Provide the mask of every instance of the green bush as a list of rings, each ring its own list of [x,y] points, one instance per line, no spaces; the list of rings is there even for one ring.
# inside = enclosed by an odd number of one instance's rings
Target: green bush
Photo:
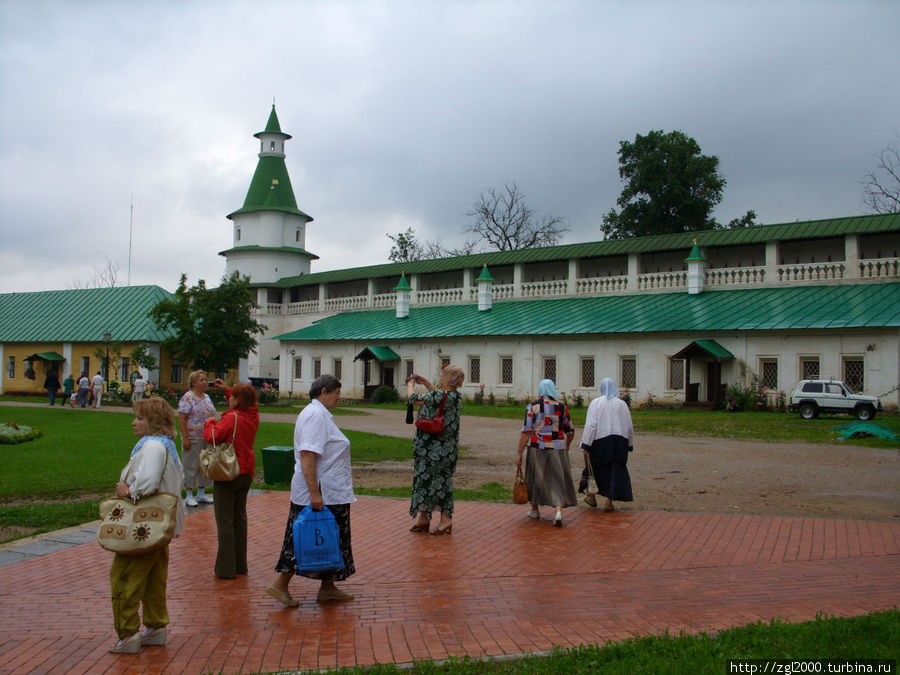
[[[372,394],[372,402],[377,404],[380,403],[388,403],[397,402],[399,399],[397,391],[395,388],[387,385],[382,385]]]

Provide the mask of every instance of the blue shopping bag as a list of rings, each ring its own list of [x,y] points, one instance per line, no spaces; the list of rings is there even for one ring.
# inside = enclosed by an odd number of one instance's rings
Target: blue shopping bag
[[[298,515],[293,524],[294,549],[298,572],[318,572],[344,569],[345,565],[341,553],[338,525],[334,516],[327,506],[317,512],[307,505]]]

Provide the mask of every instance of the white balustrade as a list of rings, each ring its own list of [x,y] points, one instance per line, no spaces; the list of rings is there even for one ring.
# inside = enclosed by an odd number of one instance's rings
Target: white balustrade
[[[526,282],[522,283],[522,297],[542,297],[564,295],[567,293],[567,280],[552,280],[546,281]]]
[[[724,286],[754,284],[760,284],[765,282],[765,268],[761,266],[755,266],[751,267],[745,267],[723,268],[707,269],[705,275],[705,281],[708,286]]]
[[[627,284],[628,276],[621,276],[601,277],[576,279],[576,293],[589,295],[620,292],[627,290]]]
[[[669,272],[651,273],[639,275],[638,282],[638,290],[646,290],[687,287],[687,271],[676,271],[674,272]]]
[[[896,278],[900,272],[900,258],[893,258],[869,259],[859,261],[860,278],[873,279]]]
[[[778,266],[779,282],[805,281],[816,280],[841,279],[845,277],[845,264],[842,262],[827,262],[823,263],[804,263]]]
[[[464,300],[462,288],[454,288],[450,289],[436,289],[432,290],[418,291],[415,296],[415,304],[449,304],[461,302]]]

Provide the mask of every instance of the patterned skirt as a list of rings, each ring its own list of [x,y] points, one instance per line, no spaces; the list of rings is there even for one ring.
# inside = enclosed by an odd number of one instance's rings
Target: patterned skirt
[[[344,570],[335,570],[323,572],[308,572],[298,573],[294,551],[293,528],[294,521],[305,506],[297,505],[291,502],[282,550],[274,572],[281,573],[292,573],[309,578],[327,581],[342,581],[355,573],[355,566],[353,558],[351,543],[350,516],[350,504],[326,505],[333,514],[338,525],[341,553],[345,566]]]
[[[567,449],[541,449],[529,446],[527,450],[525,469],[525,479],[528,486],[530,502],[542,506],[558,506],[569,507],[576,506],[577,499],[571,475],[571,469]]]

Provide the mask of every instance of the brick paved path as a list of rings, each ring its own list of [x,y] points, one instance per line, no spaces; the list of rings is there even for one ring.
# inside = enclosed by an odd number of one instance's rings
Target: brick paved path
[[[145,647],[140,655],[111,655],[105,650],[114,641],[107,574],[111,555],[90,542],[0,568],[0,673],[174,673],[282,671],[466,656],[479,657],[528,653],[643,635],[709,632],[779,616],[794,621],[812,620],[818,612],[850,617],[900,605],[900,523],[661,512],[602,513],[584,508],[566,510],[566,527],[553,529],[549,520],[530,521],[521,506],[458,502],[453,536],[438,537],[409,533],[406,500],[363,497],[352,509],[353,546],[358,573],[339,586],[357,595],[353,603],[322,607],[315,602],[316,582],[296,578],[291,585],[301,607],[287,610],[262,592],[272,578],[288,508],[288,494],[273,492],[251,497],[249,504],[251,526],[249,576],[230,581],[214,579],[215,527],[211,510],[191,514],[182,537],[172,545],[168,595],[171,623],[166,647]]]

